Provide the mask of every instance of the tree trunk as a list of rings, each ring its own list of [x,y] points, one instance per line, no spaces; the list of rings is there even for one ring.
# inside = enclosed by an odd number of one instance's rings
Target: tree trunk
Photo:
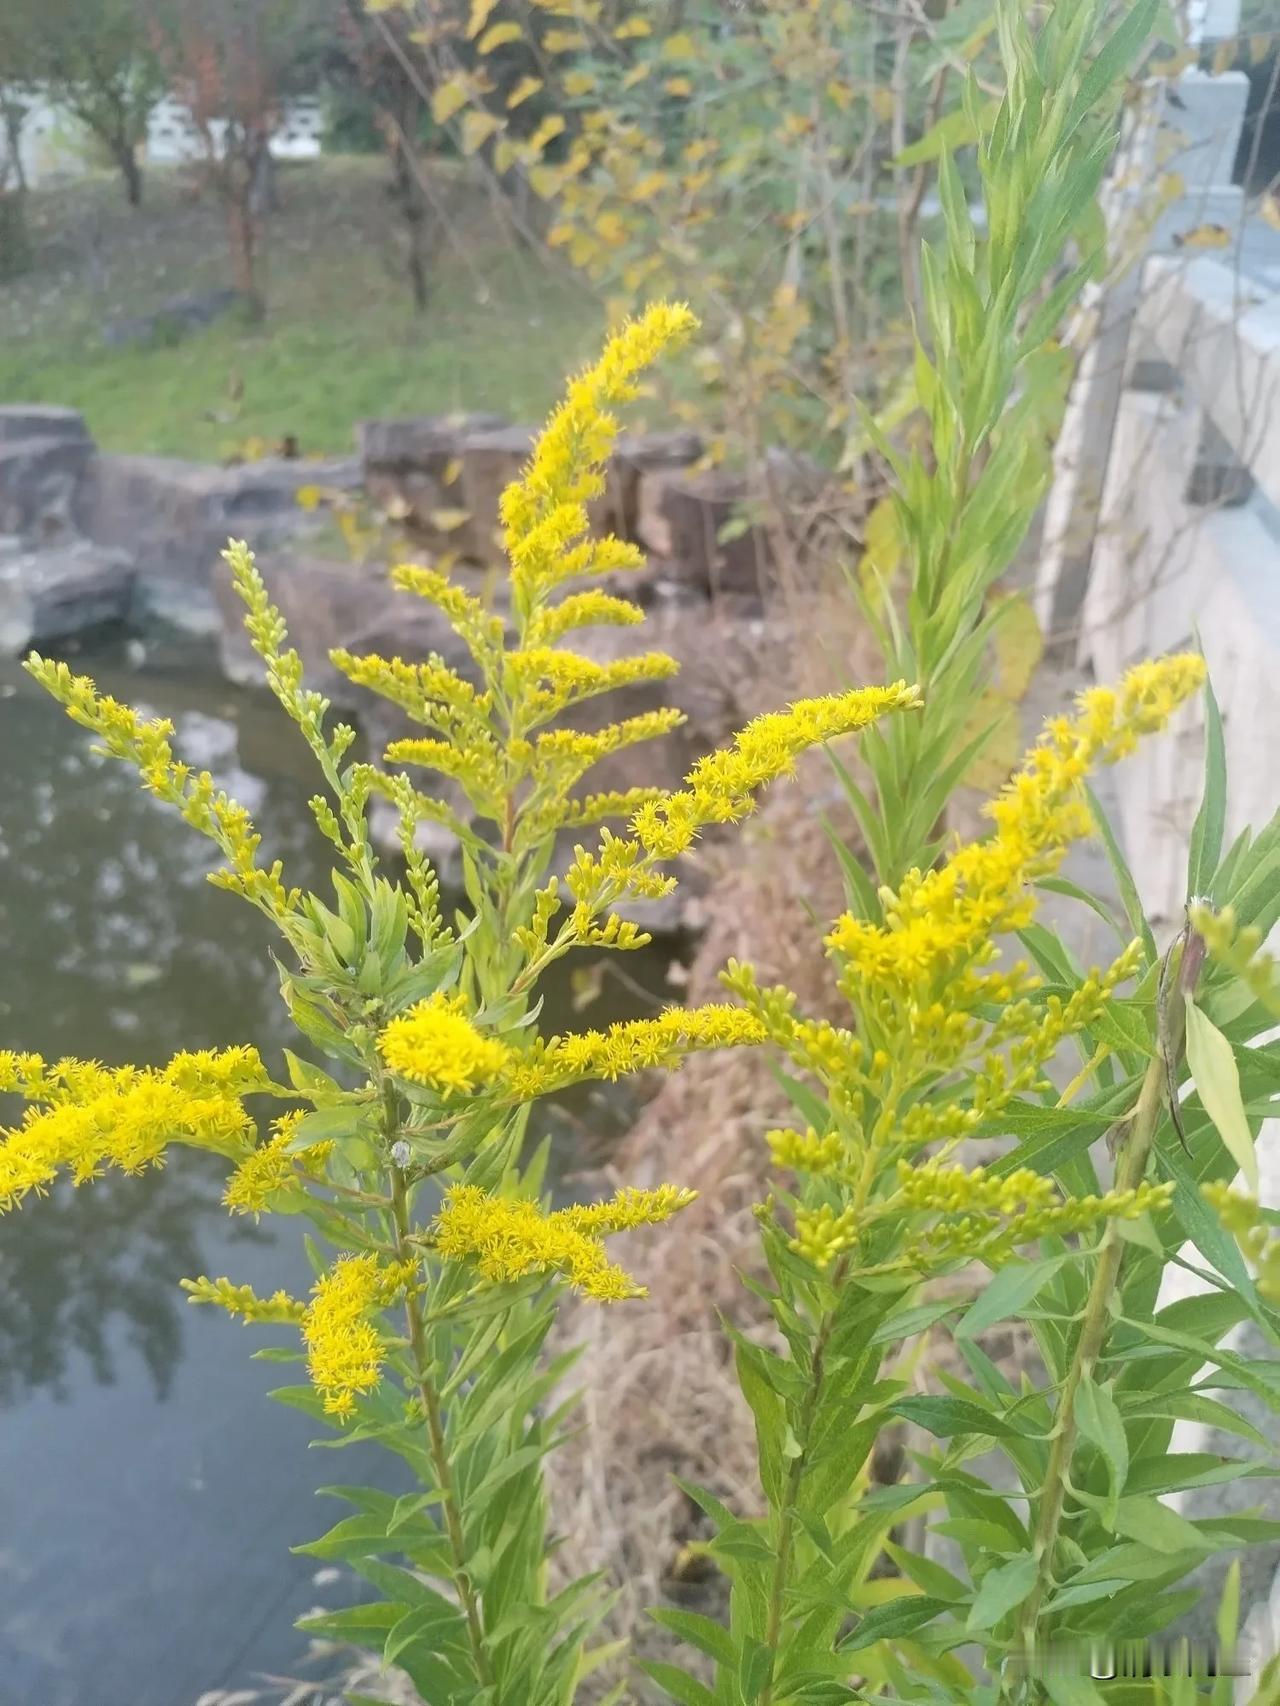
[[[8,94],[0,94],[0,115],[3,119],[9,168],[13,171],[17,190],[25,194],[29,188],[21,152],[21,134],[27,110],[23,104]]]
[[[425,243],[426,212],[414,169],[403,141],[399,140],[392,145],[395,189],[407,235],[407,265],[415,311],[422,314],[426,309],[429,297],[427,278]]]
[[[135,209],[141,206],[143,197],[143,174],[134,147],[124,139],[112,143],[111,150],[124,182],[128,205]]]
[[[259,321],[265,316],[265,307],[259,286],[256,224],[251,207],[252,178],[249,174],[237,175],[238,181],[228,185],[226,208],[233,283],[244,299],[246,310],[251,321]]]

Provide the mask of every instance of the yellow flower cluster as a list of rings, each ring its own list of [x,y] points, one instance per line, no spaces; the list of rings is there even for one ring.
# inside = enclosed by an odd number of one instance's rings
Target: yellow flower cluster
[[[257,866],[256,857],[260,839],[246,811],[217,787],[208,771],[195,772],[174,757],[169,740],[174,726],[165,719],[145,720],[133,709],[99,693],[89,677],[73,676],[66,664],[49,662],[32,652],[23,667],[66,708],[70,718],[99,735],[99,752],[130,762],[137,768],[145,789],[177,809],[189,824],[214,841],[228,860],[227,868],[211,874],[212,883],[241,894],[277,918],[293,909],[297,895],[284,889],[280,861],[265,869]]]
[[[341,1256],[317,1282],[301,1324],[312,1384],[323,1395],[325,1412],[342,1419],[354,1412],[356,1396],[373,1390],[379,1382],[384,1358],[383,1340],[372,1317],[396,1298],[412,1280],[412,1270],[403,1264],[382,1268],[373,1254]]]
[[[761,1024],[743,1008],[714,1004],[692,1009],[670,1008],[654,1019],[618,1022],[603,1031],[595,1030],[538,1040],[528,1051],[511,1057],[504,1075],[506,1085],[518,1101],[531,1100],[586,1078],[614,1080],[623,1075],[656,1067],[675,1068],[690,1053],[717,1048],[747,1046],[765,1040]]]
[[[1274,956],[1262,948],[1262,934],[1255,926],[1239,927],[1232,907],[1227,906],[1216,912],[1204,901],[1189,907],[1189,924],[1204,940],[1210,958],[1225,966],[1244,982],[1256,999],[1271,1013],[1280,1018],[1280,969]]]
[[[572,593],[556,604],[542,607],[531,620],[527,637],[529,645],[534,648],[551,646],[567,633],[588,626],[633,626],[644,622],[644,612],[635,602],[595,589]]]
[[[502,618],[490,612],[482,601],[453,584],[439,569],[415,564],[399,564],[391,569],[391,581],[397,588],[415,593],[439,608],[482,666],[500,650],[505,635]]]
[[[851,1203],[838,1211],[826,1203],[816,1207],[799,1206],[795,1215],[795,1234],[790,1241],[790,1248],[820,1269],[826,1269],[835,1258],[853,1247],[857,1240],[857,1215]]]
[[[821,1137],[811,1126],[802,1134],[790,1127],[766,1132],[766,1141],[775,1165],[783,1169],[815,1176],[830,1176],[840,1172],[846,1159],[845,1147],[837,1131],[833,1130]]]
[[[1258,1292],[1273,1303],[1280,1304],[1280,1232],[1263,1220],[1260,1206],[1256,1199],[1221,1182],[1210,1182],[1201,1187],[1203,1195],[1216,1212],[1223,1226],[1237,1241],[1242,1252],[1254,1266]]]
[[[374,655],[359,657],[339,648],[330,652],[331,661],[353,683],[376,692],[404,709],[412,719],[451,734],[470,730],[475,724],[483,727],[492,703],[491,694],[478,692],[474,686],[435,656],[424,663],[406,663],[398,657],[387,659]]]
[[[1017,1246],[1047,1235],[1064,1236],[1115,1218],[1132,1220],[1144,1213],[1167,1209],[1173,1194],[1173,1184],[1144,1182],[1133,1189],[1074,1197],[1059,1197],[1050,1180],[1028,1168],[1017,1169],[1002,1179],[979,1167],[968,1171],[959,1165],[945,1166],[936,1161],[914,1167],[899,1161],[897,1201],[911,1211],[927,1210],[961,1219],[943,1221],[908,1249],[908,1258],[915,1267],[927,1268],[959,1258],[980,1257],[991,1264],[1006,1259]]]
[[[0,1089],[21,1091],[33,1100],[20,1126],[0,1133],[0,1212],[10,1209],[30,1191],[44,1192],[63,1168],[79,1184],[95,1177],[109,1164],[133,1174],[160,1162],[168,1144],[176,1142],[238,1157],[253,1138],[255,1128],[241,1098],[270,1084],[255,1051],[240,1048],[224,1053],[180,1054],[166,1068],[109,1068],[67,1059],[48,1067],[37,1055],[0,1055]]]
[[[475,1261],[481,1277],[493,1283],[511,1283],[531,1274],[559,1274],[584,1295],[605,1302],[646,1295],[622,1269],[608,1260],[602,1241],[605,1236],[636,1226],[661,1223],[692,1201],[695,1193],[666,1185],[654,1191],[624,1190],[607,1202],[543,1213],[534,1202],[493,1196],[475,1186],[462,1184],[451,1188],[432,1228],[436,1251],[444,1258]]]
[[[258,1297],[250,1285],[236,1285],[226,1277],[212,1280],[202,1276],[194,1280],[185,1279],[180,1282],[193,1304],[213,1304],[240,1318],[246,1324],[278,1324],[301,1325],[308,1305],[279,1289],[267,1299]]]
[[[674,676],[680,666],[667,654],[652,652],[617,658],[603,665],[580,655],[546,646],[531,647],[506,653],[504,668],[504,686],[509,697],[521,706],[521,722],[526,729],[535,727],[582,701],[635,683],[660,681]]]
[[[380,1053],[391,1071],[407,1081],[432,1089],[444,1096],[470,1092],[499,1078],[511,1057],[511,1051],[499,1041],[480,1032],[469,1017],[465,996],[437,992],[389,1022],[380,1034]]]
[[[333,1141],[322,1141],[291,1154],[289,1147],[305,1114],[300,1110],[285,1114],[273,1123],[273,1135],[241,1161],[229,1179],[223,1198],[224,1205],[233,1213],[260,1213],[269,1206],[272,1197],[300,1183],[301,1177],[318,1178],[334,1148]]]
[[[587,503],[604,492],[604,469],[616,439],[617,423],[608,406],[635,398],[637,377],[659,354],[686,339],[698,322],[686,306],[657,302],[637,320],[627,322],[610,339],[599,361],[571,382],[566,398],[547,424],[520,479],[503,491],[500,512],[518,605],[529,612],[553,586],[574,575],[638,566],[643,560],[634,548],[612,539],[590,542]]]
[[[1117,689],[1092,688],[1079,697],[1075,719],[1052,719],[1019,773],[987,808],[996,830],[988,840],[963,845],[938,869],[908,872],[897,892],[883,891],[885,922],[882,927],[846,914],[832,929],[827,945],[845,964],[842,986],[854,1001],[870,990],[893,992],[924,1002],[974,968],[988,964],[997,952],[993,937],[1029,924],[1036,907],[1032,884],[1055,869],[1068,845],[1090,832],[1091,823],[1080,786],[1093,765],[1114,762],[1131,750],[1139,736],[1162,727],[1174,710],[1204,682],[1204,663],[1198,655],[1184,654],[1146,663],[1127,673]],[[981,979],[972,979],[973,993],[982,991]]]
[[[867,687],[840,694],[796,701],[786,712],[767,713],[753,720],[736,737],[732,745],[700,760],[686,777],[687,787],[641,810],[632,821],[632,832],[649,855],[663,860],[676,857],[690,846],[699,829],[709,824],[737,821],[754,810],[755,796],[768,782],[793,773],[796,759],[806,749],[865,728],[887,713],[919,707],[919,689],[900,682],[887,687]]]

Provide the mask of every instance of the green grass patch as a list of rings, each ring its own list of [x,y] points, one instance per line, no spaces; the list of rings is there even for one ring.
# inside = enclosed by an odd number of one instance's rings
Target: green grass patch
[[[171,296],[227,282],[219,209],[206,197],[193,202],[175,177],[153,174],[144,209],[131,215],[112,179],[32,195],[33,269],[0,297],[0,400],[65,404],[81,409],[103,448],[211,459],[226,457],[251,440],[296,436],[304,456],[348,452],[357,419],[489,408],[515,420],[538,421],[555,400],[565,375],[593,354],[604,326],[600,307],[535,253],[516,249],[494,232],[489,210],[464,183],[449,186],[451,237],[441,237],[433,268],[431,304],[415,315],[403,275],[395,210],[383,191],[384,170],[377,160],[337,159],[282,172],[282,207],[268,224],[267,320],[254,328],[232,314],[168,347],[111,349],[103,341],[103,327],[114,319],[154,312]]]

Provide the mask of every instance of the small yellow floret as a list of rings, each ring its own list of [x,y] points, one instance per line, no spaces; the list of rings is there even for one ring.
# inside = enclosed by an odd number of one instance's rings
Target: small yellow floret
[[[318,1279],[302,1323],[312,1385],[323,1395],[325,1412],[343,1419],[354,1411],[356,1395],[372,1391],[379,1383],[384,1356],[383,1340],[371,1317],[401,1293],[411,1276],[403,1267],[381,1268],[374,1254],[343,1256]]]
[[[501,1076],[512,1052],[494,1038],[483,1035],[470,1020],[464,996],[437,992],[387,1024],[380,1036],[380,1051],[388,1067],[400,1077],[444,1094],[469,1093]]]
[[[607,1259],[602,1240],[604,1236],[631,1227],[662,1222],[693,1200],[695,1193],[664,1185],[655,1191],[624,1190],[604,1204],[579,1206],[544,1214],[534,1202],[490,1195],[476,1186],[459,1185],[450,1190],[433,1228],[437,1252],[443,1257],[474,1260],[482,1277],[493,1283],[510,1283],[535,1273],[560,1273],[578,1291],[599,1301],[615,1301],[646,1295],[621,1268]]]

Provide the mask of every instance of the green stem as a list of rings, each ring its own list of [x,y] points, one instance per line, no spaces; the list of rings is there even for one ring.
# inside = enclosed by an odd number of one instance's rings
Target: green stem
[[[1126,1246],[1114,1218],[1105,1228],[1070,1370],[1062,1387],[1033,1542],[1036,1575],[1032,1590],[1021,1606],[1013,1646],[1014,1653],[1028,1655],[1044,1599],[1052,1581],[1054,1555],[1062,1521],[1068,1476],[1078,1434],[1074,1411],[1075,1398],[1082,1381],[1091,1377],[1104,1346],[1111,1317],[1110,1305],[1119,1277]],[[1163,1059],[1157,1054],[1148,1066],[1117,1162],[1114,1189],[1135,1189],[1144,1178],[1164,1106],[1165,1070]]]
[[[492,1685],[493,1675],[485,1645],[479,1600],[470,1576],[460,1510],[454,1482],[439,1395],[428,1372],[430,1361],[423,1314],[417,1292],[411,1288],[406,1297],[406,1319],[415,1381],[426,1416],[430,1457],[436,1477],[452,1563],[453,1578],[467,1626],[468,1639],[478,1681],[484,1686]],[[407,1182],[403,1170],[393,1165],[391,1209],[398,1259],[416,1266],[420,1258],[412,1245]]]

